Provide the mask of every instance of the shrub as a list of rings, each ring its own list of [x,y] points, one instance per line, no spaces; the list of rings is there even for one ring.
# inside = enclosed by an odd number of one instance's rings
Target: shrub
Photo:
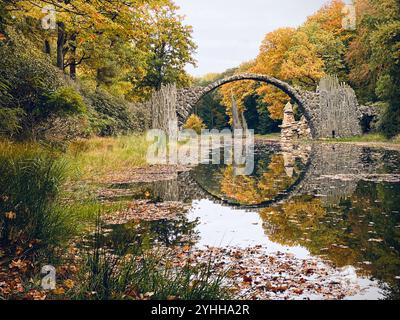
[[[35,46],[21,34],[12,29],[7,32],[10,39],[6,45],[0,47],[0,54],[2,61],[2,65],[0,69],[0,83],[2,83],[2,95],[6,94],[10,98],[4,106],[9,107],[21,107],[28,113],[36,109],[39,105],[43,94],[50,91],[53,91],[66,83],[63,75],[57,68],[53,66],[51,60],[44,54],[35,48]]]
[[[398,134],[400,133],[400,106],[399,104],[395,105],[394,104],[390,104],[386,109],[383,114],[380,120],[379,126],[379,130],[388,138],[392,138]]]
[[[1,116],[4,121],[11,120],[11,126],[6,126],[1,123],[2,131],[9,135],[18,133],[22,137],[28,137],[32,134],[34,126],[41,120],[43,101],[48,92],[54,92],[66,83],[63,75],[57,68],[53,66],[51,61],[46,55],[41,52],[28,40],[20,33],[11,29],[7,31],[8,39],[6,43],[0,47],[1,64],[0,73],[0,106],[3,111]]]
[[[86,116],[75,115],[77,116],[62,117],[64,116],[50,116],[42,121],[35,125],[34,131],[35,138],[43,143],[45,143],[60,150],[66,150],[70,142],[76,139],[90,136],[90,132],[88,129],[88,122]]]
[[[115,97],[100,88],[87,96],[94,111],[91,116],[91,121],[95,132],[101,136],[109,136],[121,134],[134,133],[142,132],[149,127],[150,119],[150,114],[149,110],[143,109],[123,99]]]
[[[77,84],[66,79],[62,72],[53,66],[49,56],[39,50],[21,33],[11,29],[7,31],[7,42],[0,49],[0,55],[2,59],[2,66],[0,70],[0,115],[0,132],[9,136],[18,134],[18,139],[55,139],[57,144],[61,141],[96,134],[102,136],[110,136],[131,133],[139,133],[149,128],[150,120],[150,111],[142,106],[133,104],[122,98],[118,98],[99,88],[95,91],[85,90],[80,89]],[[82,114],[87,115],[88,122],[83,118],[75,117]],[[61,134],[67,138],[62,139]]]
[[[67,87],[63,86],[50,93],[46,93],[44,96],[44,100],[42,104],[42,110],[39,111],[47,115],[51,114],[66,115],[81,114],[87,112],[87,107],[82,97],[78,91],[71,87]]]
[[[192,114],[188,119],[184,125],[184,129],[192,129],[197,132],[196,133],[200,134],[202,129],[206,129],[206,125],[204,124],[202,119],[198,116],[194,114]]]
[[[23,110],[19,108],[4,108],[0,106],[0,135],[8,136],[11,137],[14,135],[18,133],[22,126],[21,125],[22,119],[25,114]]]

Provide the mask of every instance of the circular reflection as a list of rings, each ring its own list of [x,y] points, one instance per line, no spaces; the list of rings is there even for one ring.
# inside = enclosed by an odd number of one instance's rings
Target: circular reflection
[[[200,164],[191,171],[191,175],[200,187],[214,197],[232,205],[248,207],[255,207],[264,206],[276,201],[280,200],[287,196],[293,188],[301,182],[308,167],[310,156],[310,147],[306,146],[289,144],[265,144],[255,146],[254,165],[253,174],[246,176],[235,175],[235,165],[230,165],[220,164],[216,165],[208,164]],[[221,149],[221,159],[223,159],[223,150]],[[210,153],[216,151],[210,149]]]

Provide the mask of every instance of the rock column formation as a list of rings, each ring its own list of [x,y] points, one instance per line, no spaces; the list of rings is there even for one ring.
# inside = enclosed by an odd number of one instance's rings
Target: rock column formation
[[[231,98],[232,104],[231,102],[232,114],[232,129],[234,130],[238,130],[243,129],[240,122],[239,115],[239,111],[235,100],[233,94],[232,94]]]
[[[154,93],[148,103],[151,105],[152,113],[152,129],[160,129],[164,131],[169,136],[175,135],[177,130],[178,124],[177,114],[176,110],[177,104],[177,91],[175,85],[168,85],[163,87]]]
[[[327,76],[321,79],[317,92],[319,95],[319,106],[314,120],[317,131],[317,136],[323,138],[340,138],[361,135],[362,133],[359,117],[359,107],[354,90],[345,83],[340,83],[336,76]]]

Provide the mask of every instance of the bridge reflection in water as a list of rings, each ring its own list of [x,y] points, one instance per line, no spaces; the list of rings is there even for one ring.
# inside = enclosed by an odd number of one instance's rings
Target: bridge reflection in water
[[[288,200],[294,196],[303,194],[323,197],[325,202],[337,202],[344,197],[348,197],[355,191],[358,181],[369,174],[376,174],[382,171],[383,161],[386,153],[377,153],[367,148],[344,144],[290,144],[272,143],[268,144],[258,144],[255,150],[255,169],[252,176],[233,176],[234,165],[217,165],[201,164],[190,171],[177,174],[175,179],[155,182],[152,187],[155,196],[166,201],[178,201],[189,202],[196,200],[208,199],[217,203],[235,206],[256,208],[270,206],[278,202]]]

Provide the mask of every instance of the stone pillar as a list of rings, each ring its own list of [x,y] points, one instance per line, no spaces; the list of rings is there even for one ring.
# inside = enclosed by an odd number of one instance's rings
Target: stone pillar
[[[289,101],[284,108],[284,113],[283,122],[281,126],[280,125],[281,131],[281,140],[285,141],[289,141],[297,138],[297,124],[295,120],[293,109],[293,107]]]
[[[247,132],[248,130],[248,125],[244,115],[244,112],[242,112],[241,115],[242,125],[244,132]]]
[[[308,123],[305,117],[303,115],[297,125],[298,127],[298,134],[299,138],[306,139],[311,139],[311,131],[309,127]]]
[[[326,76],[320,80],[320,83],[317,89],[317,93],[319,93],[320,97],[318,121],[318,138],[349,137],[362,134],[361,126],[359,121],[357,97],[353,89],[346,84],[340,82],[336,76]]]

